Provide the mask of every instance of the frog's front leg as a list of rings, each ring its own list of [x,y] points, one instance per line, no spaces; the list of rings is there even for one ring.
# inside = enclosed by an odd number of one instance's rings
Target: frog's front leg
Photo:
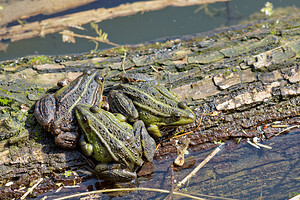
[[[115,90],[111,90],[109,93],[108,98],[109,105],[112,112],[117,113],[121,113],[126,117],[128,121],[132,122],[136,121],[139,116],[138,112],[133,103],[132,100],[123,93],[119,91]]]
[[[79,145],[85,156],[92,156],[93,152],[93,145],[89,143],[88,143],[85,141],[84,134],[82,134],[79,140]]]
[[[128,170],[126,169],[122,169],[122,166],[119,164],[99,164],[95,167],[94,172],[100,179],[101,179],[113,182],[127,182],[136,179],[137,177],[136,173]]]
[[[150,136],[146,129],[143,121],[139,120],[133,124],[134,136],[140,141],[142,148],[143,155],[147,161],[152,162],[153,160],[154,155],[156,146],[155,140]]]
[[[162,135],[157,125],[153,124],[152,124],[147,127],[147,131],[154,137],[157,138],[162,137]]]
[[[36,102],[35,111],[34,109],[34,114],[37,120],[46,130],[46,131],[50,132],[51,130],[52,121],[54,120],[56,108],[56,100],[54,96],[49,94],[48,94]]]

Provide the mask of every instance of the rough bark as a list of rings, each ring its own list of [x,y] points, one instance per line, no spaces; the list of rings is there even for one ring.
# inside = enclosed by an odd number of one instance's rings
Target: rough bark
[[[94,68],[101,69],[106,78],[106,93],[118,80],[115,76],[124,70],[128,73],[145,73],[159,80],[163,84],[175,91],[182,100],[186,100],[196,113],[197,118],[196,123],[178,128],[184,131],[193,130],[199,122],[201,115],[205,112],[201,125],[193,134],[187,135],[191,140],[191,149],[196,150],[215,145],[215,141],[224,141],[236,139],[246,140],[255,136],[269,138],[292,126],[300,126],[300,66],[299,62],[300,48],[299,9],[292,8],[288,12],[294,14],[289,16],[280,15],[267,20],[226,28],[211,32],[177,38],[168,41],[116,48],[93,54],[75,56],[35,57],[27,57],[16,60],[1,62],[0,89],[0,103],[1,107],[0,120],[1,135],[0,180],[2,185],[11,180],[22,180],[12,186],[3,188],[2,192],[7,194],[15,188],[30,184],[37,177],[51,175],[44,183],[57,187],[53,182],[60,180],[55,173],[63,172],[69,169],[75,170],[88,165],[78,150],[68,151],[56,147],[49,133],[45,133],[33,116],[34,102],[47,93],[54,93],[56,89],[56,81],[67,77],[73,79],[82,71],[87,68]],[[177,151],[172,140],[163,144],[156,154],[157,158]],[[276,123],[288,125],[282,128],[273,125]],[[73,179],[82,180],[73,175]]]

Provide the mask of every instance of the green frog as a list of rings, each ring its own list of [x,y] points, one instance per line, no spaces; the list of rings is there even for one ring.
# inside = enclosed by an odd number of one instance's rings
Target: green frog
[[[136,178],[136,170],[142,166],[145,160],[146,161],[152,162],[156,145],[154,140],[148,133],[144,126],[143,121],[139,120],[134,123],[133,126],[123,121],[124,117],[117,118],[115,115],[96,106],[82,105],[76,105],[75,110],[77,120],[83,132],[82,136],[80,137],[79,144],[83,152],[87,156],[92,156],[98,163],[93,172],[102,179],[113,182],[124,182],[132,180]]]
[[[103,79],[101,75],[99,70],[85,70],[83,74],[67,85],[58,90],[55,94],[48,94],[37,101],[35,107],[34,114],[38,122],[43,126],[45,130],[52,133],[55,137],[55,142],[58,146],[69,149],[74,149],[78,141],[80,135],[76,123],[76,118],[74,113],[74,109],[77,104],[84,104],[95,105],[100,104],[102,96],[103,84]]]
[[[161,137],[162,135],[159,128],[163,126],[178,126],[191,123],[195,120],[195,113],[189,108],[185,102],[180,101],[176,94],[158,83],[156,80],[141,74],[121,74],[120,77],[123,83],[118,85],[116,90],[111,90],[108,96],[108,101],[112,112],[120,113],[127,117],[129,122],[133,122],[138,119],[143,121],[146,124],[148,132],[155,137]]]

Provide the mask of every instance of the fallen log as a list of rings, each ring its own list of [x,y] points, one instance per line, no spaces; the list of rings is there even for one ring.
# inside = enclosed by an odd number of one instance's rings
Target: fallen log
[[[83,178],[74,174],[66,180],[64,173],[69,170],[75,171],[88,166],[86,161],[78,150],[70,151],[56,147],[50,134],[45,132],[33,117],[34,102],[47,93],[53,93],[58,89],[56,82],[66,77],[72,79],[79,75],[85,68],[96,68],[101,70],[106,80],[106,92],[118,81],[117,74],[124,71],[128,73],[144,73],[157,79],[164,85],[176,92],[181,99],[187,101],[189,106],[195,111],[197,118],[196,123],[181,127],[177,131],[185,132],[192,130],[198,125],[200,117],[204,113],[203,119],[199,128],[187,136],[191,141],[190,148],[194,151],[214,146],[217,141],[239,140],[244,141],[255,136],[267,139],[300,126],[300,72],[299,59],[300,55],[299,16],[299,9],[289,8],[293,10],[288,17],[282,15],[277,17],[190,36],[183,37],[161,42],[155,42],[132,46],[125,46],[111,49],[96,53],[73,56],[54,56],[50,57],[42,56],[21,58],[0,63],[0,104],[1,108],[0,119],[1,138],[0,177],[1,193],[11,198],[17,198],[25,192],[15,189],[31,185],[34,180],[47,176],[38,190],[39,192],[56,187],[55,180],[80,182]],[[156,159],[177,152],[175,142],[171,140],[163,143],[156,153]]]

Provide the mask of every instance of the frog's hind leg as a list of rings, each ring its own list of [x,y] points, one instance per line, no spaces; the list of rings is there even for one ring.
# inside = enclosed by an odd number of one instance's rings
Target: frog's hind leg
[[[116,113],[120,113],[124,115],[127,119],[128,121],[133,122],[137,119],[139,115],[137,110],[134,105],[131,99],[121,92],[120,92],[116,90],[111,90],[108,96],[108,100],[111,111],[112,112]]]
[[[156,145],[155,141],[149,134],[146,129],[143,121],[141,120],[139,120],[135,122],[133,126],[135,137],[136,138],[141,141],[142,151],[144,156],[147,161],[152,162],[155,152]]]
[[[135,172],[132,172],[122,168],[120,164],[99,164],[95,167],[94,172],[100,179],[113,182],[128,182],[133,180],[137,178],[137,176]]]
[[[35,107],[34,114],[38,122],[49,132],[51,127],[51,121],[55,120],[54,119],[56,108],[56,101],[54,96],[49,94],[37,101]]]

